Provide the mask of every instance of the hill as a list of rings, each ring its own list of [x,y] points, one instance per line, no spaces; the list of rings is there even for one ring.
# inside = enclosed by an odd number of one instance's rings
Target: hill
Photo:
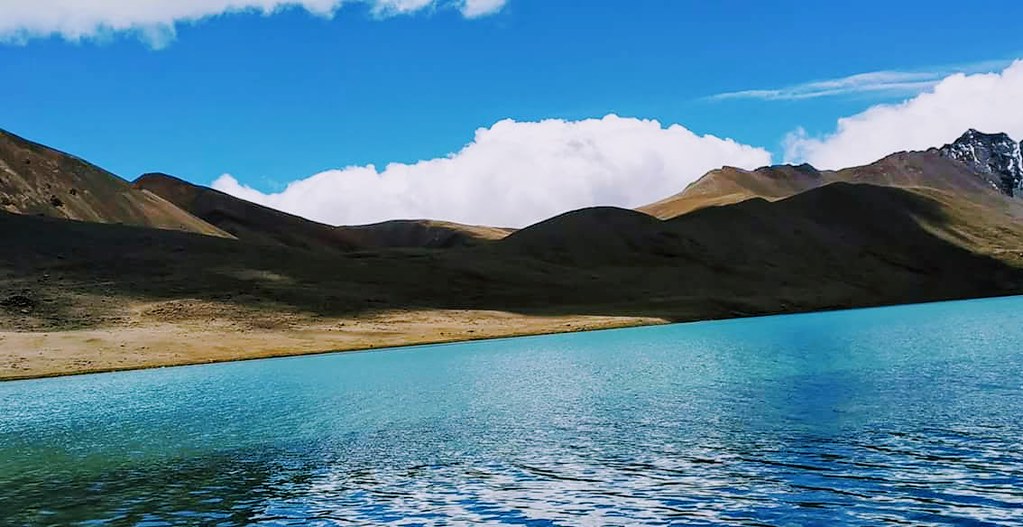
[[[522,252],[546,261],[593,267],[624,264],[633,266],[697,264],[729,273],[746,268],[768,283],[760,287],[770,289],[772,273],[785,282],[810,278],[824,285],[832,282],[857,283],[857,274],[869,269],[879,280],[889,275],[903,281],[914,277],[901,275],[906,268],[919,269],[927,278],[964,271],[956,267],[964,255],[983,255],[997,259],[1023,249],[1023,226],[1016,210],[995,208],[937,189],[912,189],[840,182],[822,186],[776,201],[754,198],[730,205],[702,209],[664,221],[623,209],[588,209],[561,216],[521,230],[500,244],[504,250]]]
[[[805,191],[835,182],[860,183],[902,188],[928,188],[955,193],[969,200],[990,203],[1004,203],[998,190],[999,178],[988,172],[979,171],[954,159],[941,155],[937,150],[924,152],[901,152],[889,155],[871,164],[834,171],[820,171],[809,165],[780,165],[750,170],[728,167],[711,171],[690,185],[680,193],[660,201],[636,209],[666,220],[703,208],[731,204],[754,198],[761,198],[772,201],[792,196]]]
[[[663,253],[670,244],[661,228],[662,222],[648,215],[630,210],[612,207],[596,207],[569,212],[539,223],[514,233],[499,244],[502,250],[514,252],[546,260],[567,264],[583,264],[595,261],[626,264],[635,259],[637,255],[654,255]]]
[[[158,173],[149,173],[136,178],[133,187],[153,193],[239,239],[255,243],[278,245],[297,248],[337,250],[345,251],[360,248],[360,244],[345,233],[331,226],[315,222],[240,199],[213,189],[196,185],[166,174]]]
[[[502,239],[515,230],[506,228],[466,225],[457,223],[433,220],[392,220],[375,224],[337,227],[364,247],[373,248],[419,248],[442,249],[473,246]]]
[[[772,200],[784,198],[832,181],[831,173],[821,172],[809,165],[792,166],[788,165],[777,165],[752,170],[730,167],[712,170],[690,185],[680,193],[637,209],[642,212],[664,219],[670,218],[707,207],[732,204],[756,197]]]
[[[76,157],[24,139],[0,129],[0,210],[19,214],[38,215],[80,221],[132,225],[185,231],[216,236],[228,236],[225,232],[182,210],[155,194],[134,188],[127,182],[111,173]]]
[[[507,231],[430,222],[389,222],[370,226],[334,228],[275,211],[162,175],[147,175],[133,192],[158,193],[177,204],[237,238],[0,212],[0,335],[0,378],[198,362],[647,323],[796,312],[1023,293],[1023,213],[1020,202],[1001,191],[993,177],[932,151],[894,154],[864,167],[824,172],[806,166],[716,170],[688,188],[673,205],[716,202],[664,220],[633,210],[599,207],[569,212],[504,236]]]
[[[256,204],[213,189],[193,184],[172,176],[160,173],[149,173],[141,176],[134,182],[134,186],[160,196],[194,215],[240,239],[252,242],[299,248],[338,250],[343,251],[388,248],[447,248],[471,245],[501,238],[507,235],[509,229],[469,226],[454,223],[425,220],[396,220],[371,225],[334,227]]]

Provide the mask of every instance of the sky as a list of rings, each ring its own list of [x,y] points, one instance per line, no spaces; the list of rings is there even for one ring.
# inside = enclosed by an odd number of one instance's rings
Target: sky
[[[160,171],[325,223],[350,224],[418,217],[519,227],[574,208],[596,205],[638,206],[680,191],[706,171],[726,164],[749,168],[771,163],[810,162],[825,169],[868,163],[893,151],[941,146],[971,127],[1023,136],[1023,50],[1023,35],[1000,21],[1023,19],[1023,2],[987,2],[983,13],[970,3],[941,1],[861,2],[629,0],[80,0],[0,0],[0,128],[82,157],[130,180],[145,172]]]

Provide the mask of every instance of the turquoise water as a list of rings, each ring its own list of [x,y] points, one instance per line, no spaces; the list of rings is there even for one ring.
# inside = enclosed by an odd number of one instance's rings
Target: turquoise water
[[[1023,297],[693,324],[4,383],[0,387],[0,523],[14,525],[718,525],[1020,525],[1023,516]]]

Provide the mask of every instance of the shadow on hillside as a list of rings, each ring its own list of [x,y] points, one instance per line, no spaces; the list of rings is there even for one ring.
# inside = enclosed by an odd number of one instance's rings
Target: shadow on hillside
[[[55,327],[80,327],[101,324],[122,298],[158,300],[201,299],[252,309],[295,311],[324,316],[345,316],[390,309],[485,309],[542,315],[585,314],[655,316],[674,321],[1023,293],[1023,269],[955,245],[924,227],[968,229],[970,224],[933,200],[899,189],[837,183],[775,203],[758,200],[698,211],[666,222],[619,221],[614,212],[578,211],[521,231],[504,242],[470,249],[388,251],[368,253],[324,254],[167,231],[72,222],[29,216],[0,215],[0,298],[23,293],[38,301],[30,316],[41,317]],[[1023,240],[1015,225],[1005,243]],[[87,305],[97,297],[107,298],[109,305]]]

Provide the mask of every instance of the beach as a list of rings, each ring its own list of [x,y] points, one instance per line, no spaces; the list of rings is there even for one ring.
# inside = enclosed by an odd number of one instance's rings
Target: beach
[[[112,326],[56,331],[0,331],[0,380],[11,380],[278,357],[486,339],[663,324],[667,320],[650,317],[600,316],[538,316],[487,310],[397,310],[346,317],[307,317],[280,313],[276,319],[240,317],[235,309],[231,317],[212,316],[217,307],[196,301],[187,305],[193,312],[204,306],[211,315],[207,318],[189,317],[171,322],[161,322],[145,315],[154,311],[152,306],[135,308],[136,315]]]

